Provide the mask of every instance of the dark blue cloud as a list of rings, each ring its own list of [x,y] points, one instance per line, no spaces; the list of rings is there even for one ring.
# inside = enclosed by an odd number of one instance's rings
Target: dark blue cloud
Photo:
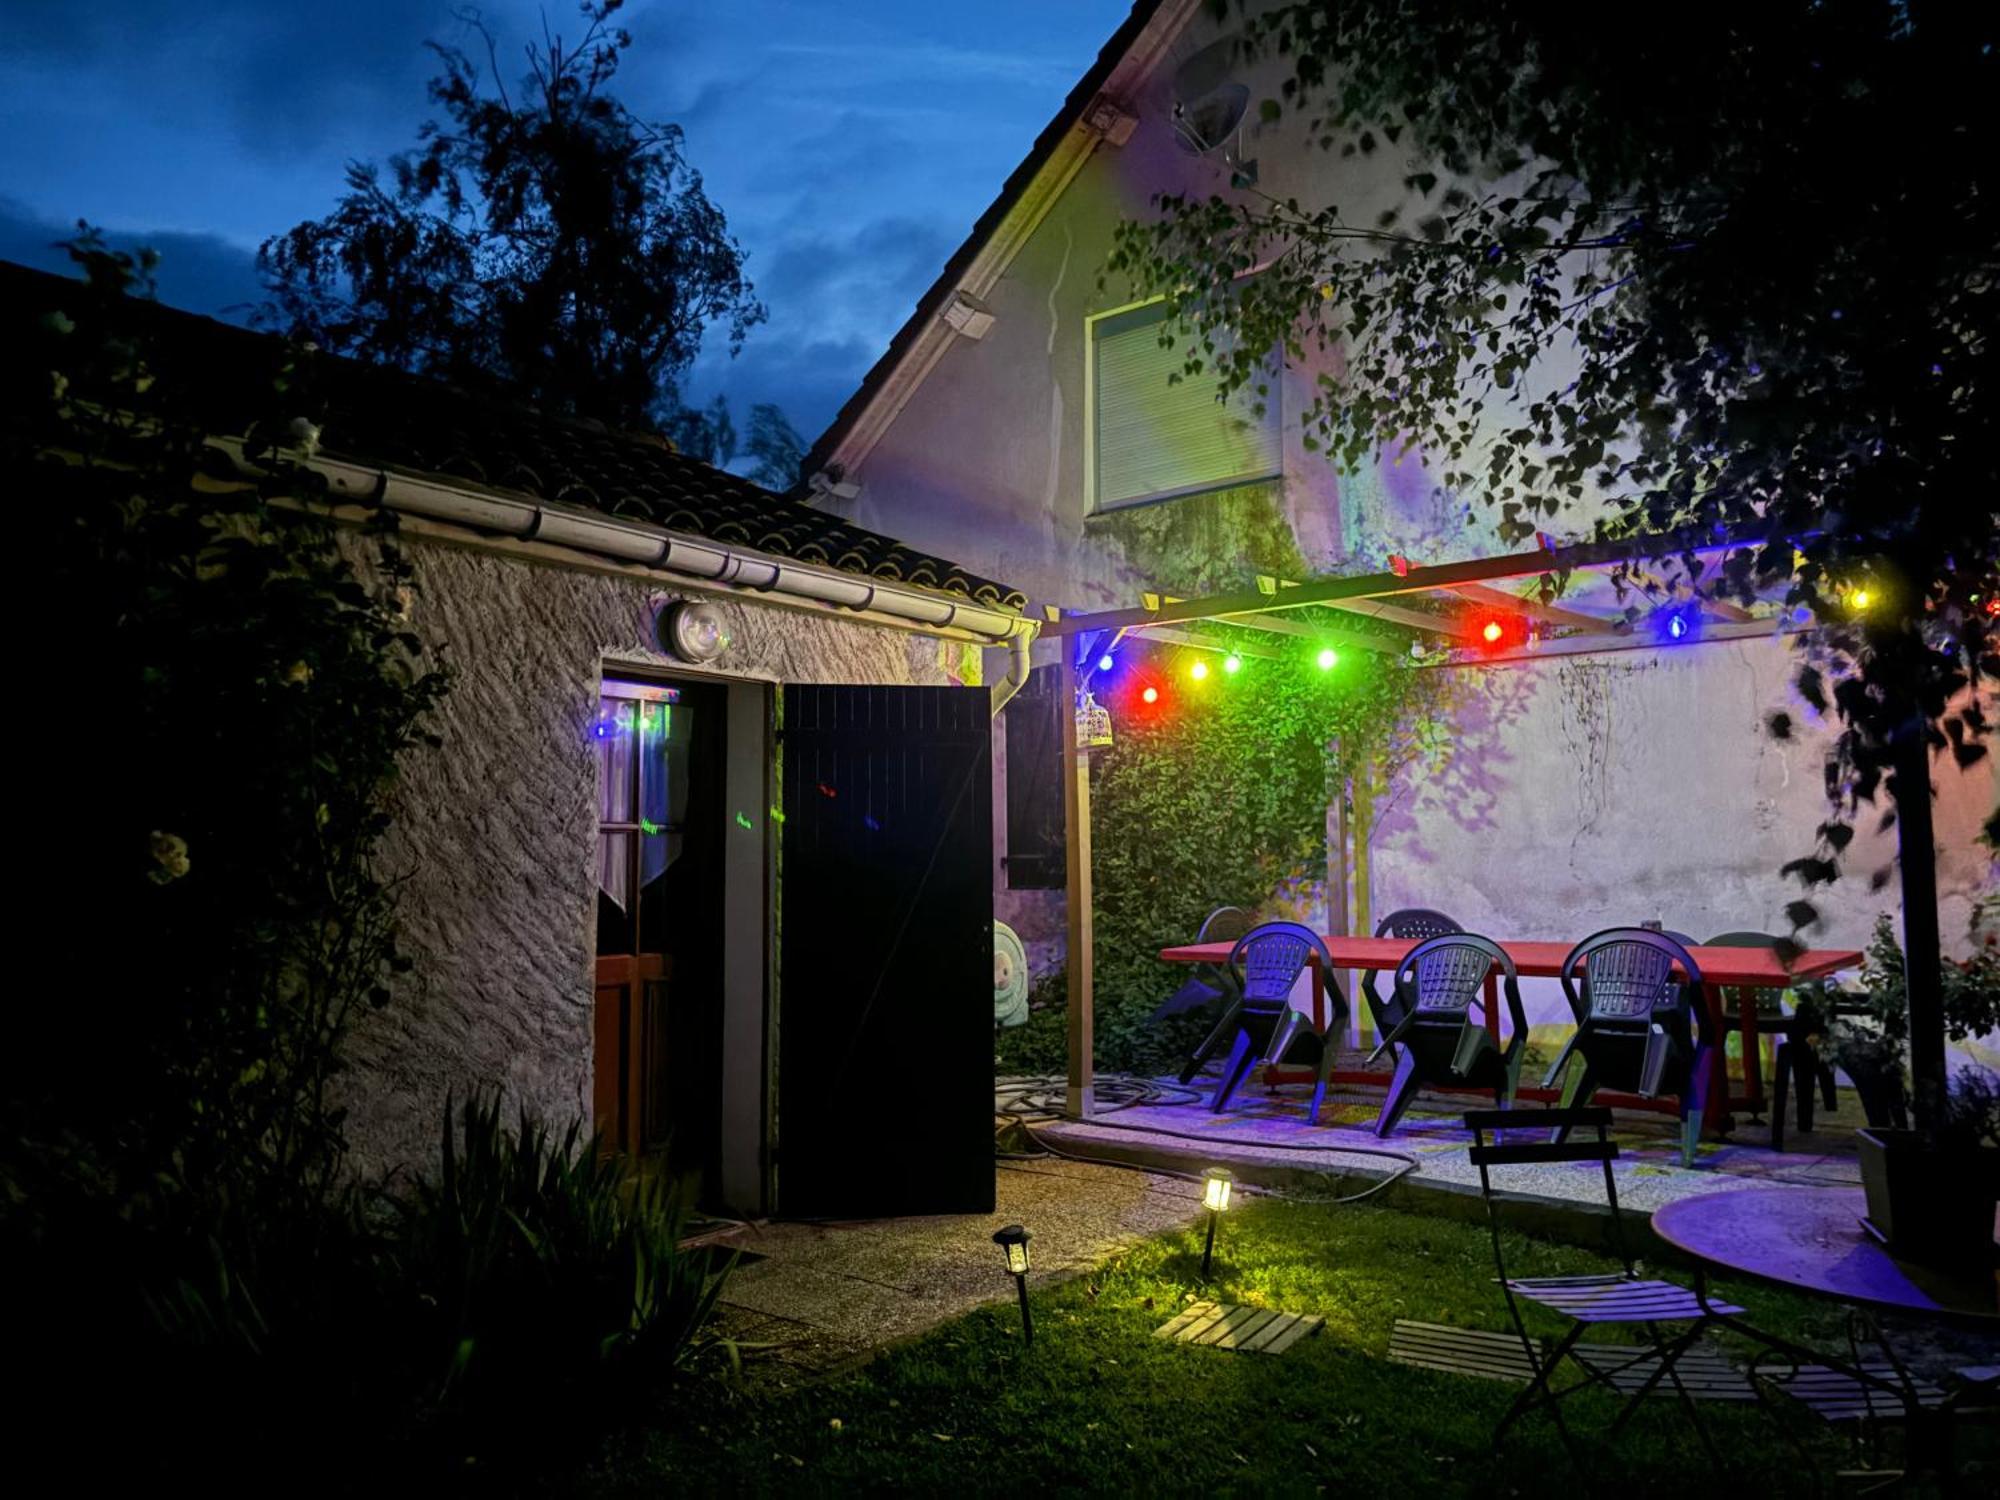
[[[639,115],[684,126],[688,154],[749,256],[748,268],[771,312],[737,360],[709,349],[687,379],[690,395],[725,393],[740,412],[755,401],[776,400],[809,438],[830,420],[1129,6],[1131,0],[1010,0],[1004,5],[939,5],[933,0],[741,0],[722,5],[632,0],[620,18],[636,38],[615,87]],[[347,160],[378,160],[415,142],[435,61],[422,45],[430,37],[484,49],[458,16],[462,0],[342,0],[334,6],[251,0],[9,0],[0,52],[0,256],[60,266],[47,247],[80,214],[109,228],[118,244],[150,243],[163,250],[162,298],[210,314],[259,296],[253,254],[259,241],[332,206]],[[503,77],[524,72],[523,46],[548,27],[574,39],[581,29],[569,0],[484,0]]]
[[[215,235],[157,230],[150,233],[115,233],[105,236],[113,248],[130,251],[151,247],[161,254],[156,273],[160,299],[170,305],[232,321],[246,322],[248,308],[263,297],[252,253]],[[61,245],[77,236],[78,225],[53,222],[28,212],[22,205],[0,197],[0,259],[72,275],[76,269]]]

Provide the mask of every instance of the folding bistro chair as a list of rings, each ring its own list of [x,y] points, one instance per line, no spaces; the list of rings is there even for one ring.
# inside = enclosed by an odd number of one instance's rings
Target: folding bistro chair
[[[1546,1407],[1574,1461],[1583,1464],[1573,1435],[1563,1418],[1560,1402],[1578,1391],[1600,1383],[1628,1398],[1610,1428],[1614,1436],[1643,1399],[1664,1380],[1669,1383],[1718,1473],[1722,1460],[1696,1410],[1697,1397],[1755,1401],[1756,1393],[1742,1372],[1716,1358],[1703,1357],[1701,1384],[1683,1376],[1682,1365],[1708,1323],[1743,1310],[1671,1281],[1640,1278],[1623,1232],[1612,1165],[1620,1152],[1609,1136],[1610,1110],[1602,1108],[1558,1108],[1544,1112],[1474,1111],[1463,1120],[1475,1139],[1469,1159],[1478,1168],[1498,1277],[1516,1331],[1535,1373],[1496,1427],[1493,1440],[1496,1450],[1509,1427],[1528,1413]],[[1508,1275],[1490,1169],[1502,1165],[1540,1165],[1592,1161],[1600,1163],[1616,1249],[1624,1270],[1605,1274],[1529,1278]],[[1566,1356],[1578,1357],[1581,1337],[1596,1327],[1620,1324],[1639,1327],[1648,1341],[1645,1346],[1594,1346],[1583,1379],[1559,1389],[1552,1382],[1557,1367]],[[1572,1320],[1570,1328],[1547,1353],[1527,1331],[1519,1303],[1525,1299]],[[1529,1122],[1555,1125],[1565,1137],[1574,1127],[1595,1131],[1595,1141],[1504,1143],[1500,1132]],[[1687,1325],[1667,1334],[1662,1324]]]
[[[1279,1063],[1307,1020],[1290,1006],[1291,991],[1313,957],[1320,959],[1322,975],[1331,972],[1331,959],[1321,938],[1303,925],[1284,921],[1260,925],[1236,941],[1228,966],[1240,993],[1216,1030],[1219,1036],[1233,1032],[1235,1040],[1211,1102],[1211,1111],[1220,1113],[1255,1062]],[[1335,1040],[1348,1012],[1337,992],[1329,988],[1328,999],[1334,1009],[1323,1042],[1313,1103],[1314,1119],[1325,1091],[1336,1050]]]
[[[1400,1049],[1395,1072],[1374,1130],[1379,1138],[1389,1135],[1422,1086],[1436,1084],[1491,1088],[1497,1107],[1510,1108],[1517,1085],[1528,1031],[1514,962],[1496,942],[1482,936],[1450,932],[1422,942],[1405,957],[1397,972],[1393,994],[1404,1018],[1377,1048],[1370,1061],[1386,1050]],[[1513,1030],[1503,1049],[1473,1010],[1490,972],[1498,967]]]
[[[1546,1076],[1545,1086],[1552,1087],[1569,1072],[1561,1097],[1562,1107],[1588,1104],[1598,1088],[1606,1087],[1651,1098],[1670,1093],[1677,1098],[1682,1126],[1682,1165],[1692,1164],[1709,1086],[1710,1049],[1701,973],[1686,946],[1660,931],[1625,927],[1604,930],[1580,942],[1565,959],[1559,980],[1576,1020],[1576,1029]],[[1560,1144],[1567,1129],[1558,1125],[1551,1139]]]
[[[1387,915],[1376,926],[1374,936],[1419,941],[1463,930],[1461,925],[1445,914],[1431,909],[1403,908]],[[1370,969],[1362,973],[1359,985],[1378,1036],[1387,1037],[1404,1019],[1405,1011],[1393,988],[1386,1000],[1376,986],[1378,971]]]
[[[1165,1016],[1210,1005],[1221,999],[1230,1003],[1202,1043],[1188,1056],[1177,1078],[1182,1085],[1188,1084],[1231,1034],[1228,1011],[1240,997],[1236,975],[1227,963],[1198,965],[1194,976],[1156,1010],[1151,1019],[1158,1021]],[[1254,926],[1254,919],[1248,911],[1236,906],[1222,906],[1212,911],[1204,920],[1195,940],[1197,944],[1239,939]]]

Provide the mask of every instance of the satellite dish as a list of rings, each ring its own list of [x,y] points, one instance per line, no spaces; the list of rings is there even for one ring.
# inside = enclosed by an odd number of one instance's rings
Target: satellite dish
[[[1224,149],[1232,142],[1249,107],[1250,89],[1234,77],[1234,66],[1240,45],[1232,35],[1215,42],[1191,55],[1175,73],[1172,84],[1175,139],[1191,154],[1207,155]]]
[[[994,948],[994,998],[996,1027],[1010,1027],[1024,1024],[1029,1018],[1028,998],[1029,978],[1027,959],[1023,942],[1007,924],[995,920],[993,924]]]

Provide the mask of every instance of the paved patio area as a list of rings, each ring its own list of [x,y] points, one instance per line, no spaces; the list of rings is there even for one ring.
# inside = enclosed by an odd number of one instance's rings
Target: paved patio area
[[[1478,1175],[1466,1156],[1471,1137],[1458,1122],[1464,1110],[1482,1106],[1474,1097],[1420,1097],[1391,1137],[1378,1140],[1372,1129],[1382,1098],[1365,1090],[1329,1094],[1317,1127],[1305,1124],[1309,1088],[1243,1089],[1223,1115],[1210,1114],[1205,1104],[1142,1104],[1105,1114],[1093,1123],[1041,1122],[1036,1136],[1054,1149],[1200,1170],[1205,1165],[1229,1165],[1244,1179],[1294,1191],[1356,1192],[1403,1167],[1383,1151],[1410,1158],[1415,1162],[1396,1194],[1429,1187],[1460,1195],[1477,1189]],[[1670,1116],[1618,1111],[1613,1130],[1623,1153],[1614,1168],[1622,1208],[1642,1213],[1680,1197],[1751,1185],[1855,1186],[1860,1182],[1852,1131],[1863,1121],[1858,1102],[1847,1092],[1836,1114],[1819,1114],[1813,1133],[1788,1132],[1783,1153],[1770,1150],[1768,1124],[1740,1123],[1726,1140],[1704,1140],[1691,1169],[1680,1166],[1676,1123]],[[1592,1162],[1494,1169],[1496,1188],[1555,1204],[1595,1205],[1603,1202],[1601,1170]],[[1538,1106],[1522,1105],[1525,1124]]]
[[[772,1378],[836,1367],[883,1345],[914,1336],[980,1305],[1014,1298],[1014,1285],[990,1236],[1002,1225],[1020,1221],[1033,1229],[1031,1285],[1078,1274],[1130,1243],[1193,1221],[1199,1213],[1199,1185],[1155,1173],[1048,1158],[997,1163],[997,1211],[991,1215],[913,1217],[850,1223],[772,1223],[751,1225],[730,1238],[747,1256],[727,1285],[719,1331],[731,1338],[771,1347],[755,1365]]]

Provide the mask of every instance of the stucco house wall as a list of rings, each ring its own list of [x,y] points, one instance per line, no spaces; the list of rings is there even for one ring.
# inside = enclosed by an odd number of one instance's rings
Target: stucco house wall
[[[344,1086],[355,1164],[367,1174],[429,1161],[446,1097],[490,1088],[555,1123],[590,1116],[597,822],[594,760],[589,735],[602,675],[644,666],[689,676],[688,668],[660,653],[653,630],[661,590],[638,579],[539,565],[435,541],[405,540],[417,585],[411,628],[454,679],[433,724],[444,744],[414,751],[405,762],[382,868],[398,880],[403,945],[417,967],[391,1007],[363,1018],[352,1040]],[[918,684],[977,683],[978,658],[955,644],[825,616],[724,598],[736,644],[708,675],[783,683]],[[762,827],[767,808],[744,809]]]
[[[1091,516],[1084,471],[1086,317],[1130,302],[1130,289],[1101,276],[1120,219],[1147,216],[1157,193],[1231,196],[1224,165],[1184,153],[1171,139],[1171,71],[1219,31],[1202,7],[1156,65],[1122,100],[1138,117],[1129,141],[1096,148],[984,298],[996,321],[982,339],[955,338],[873,447],[842,475],[858,492],[829,504],[863,523],[1009,577],[1039,602],[1080,610],[1133,604],[1144,589],[1190,596],[1245,585],[1259,572],[1291,577],[1377,568],[1391,551],[1437,562],[1517,550],[1498,539],[1495,514],[1472,497],[1443,493],[1419,461],[1385,453],[1358,473],[1340,473],[1301,444],[1299,422],[1316,370],[1288,369],[1280,387],[1285,436],[1281,479]],[[1752,641],[1623,652],[1476,668],[1455,766],[1398,801],[1376,838],[1376,913],[1406,901],[1437,906],[1501,934],[1581,935],[1599,923],[1653,916],[1698,934],[1735,926],[1784,930],[1780,910],[1799,890],[1776,874],[1782,862],[1809,851],[1824,812],[1818,756],[1829,732],[1790,696],[1783,643]],[[1288,123],[1244,131],[1265,194],[1338,205],[1359,225],[1401,199],[1408,165],[1392,147],[1354,158],[1306,147]],[[1970,841],[1996,793],[1990,764],[1966,775],[1941,767],[1937,820],[1947,951],[1962,951],[1968,903],[1996,879],[1985,850]],[[1819,901],[1828,918],[1813,941],[1859,946],[1896,891],[1870,891],[1866,874],[1886,858],[1885,846],[1864,833],[1848,865],[1855,874]],[[1008,891],[996,865],[996,911],[1021,929],[1039,969],[1061,956],[1061,893]],[[1789,708],[1803,732],[1788,748],[1762,737],[1763,714]],[[1587,533],[1597,503],[1587,496],[1558,525]],[[1267,66],[1245,75],[1255,99],[1274,78]],[[1551,366],[1534,377],[1542,387],[1563,375]],[[1590,683],[1589,713],[1575,700]]]

